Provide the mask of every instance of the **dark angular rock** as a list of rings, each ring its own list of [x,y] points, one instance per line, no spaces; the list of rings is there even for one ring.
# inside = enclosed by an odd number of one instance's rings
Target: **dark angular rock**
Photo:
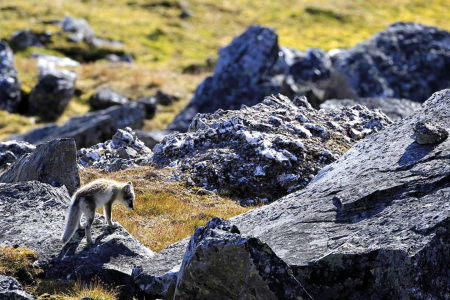
[[[33,300],[34,298],[26,292],[25,292],[23,288],[18,281],[13,278],[8,276],[4,276],[0,275],[0,299],[9,300]]]
[[[241,197],[256,197],[274,200],[295,190],[304,188],[314,177],[320,169],[336,160],[358,140],[391,124],[389,118],[379,111],[371,111],[361,105],[351,108],[343,108],[330,111],[318,111],[312,108],[304,98],[296,98],[294,103],[283,95],[268,97],[261,103],[251,107],[244,106],[239,110],[217,111],[213,114],[197,114],[191,124],[188,133],[176,133],[165,136],[162,142],[153,148],[154,154],[153,161],[160,166],[170,166],[186,180],[190,183],[209,190],[222,190],[237,194]]]
[[[399,121],[376,134],[369,136],[355,145],[337,162],[324,168],[306,189],[289,195],[270,205],[256,209],[230,220],[240,228],[241,233],[253,235],[269,245],[272,250],[291,267],[297,279],[314,299],[446,299],[450,294],[448,270],[450,266],[449,256],[450,240],[448,201],[450,194],[450,143],[448,139],[438,145],[419,145],[411,137],[417,122],[439,122],[442,127],[450,127],[449,111],[450,103],[450,89],[435,94],[423,104],[423,109]]]
[[[116,92],[108,88],[103,88],[98,91],[93,95],[90,97],[89,102],[90,105],[93,110],[100,110],[108,108],[112,106],[118,105],[122,105],[126,104],[130,102],[127,98]]]
[[[334,99],[328,100],[320,105],[320,109],[333,109],[341,107],[352,107],[356,105],[363,105],[370,109],[379,109],[389,117],[393,120],[401,119],[411,114],[415,111],[421,109],[421,104],[417,102],[405,99],[383,98],[361,98],[357,99]]]
[[[121,106],[115,106],[104,110],[88,113],[84,115],[72,117],[69,121],[62,125],[51,124],[43,127],[32,130],[27,133],[18,135],[11,136],[11,139],[26,141],[33,144],[43,143],[43,142],[57,138],[73,138],[78,148],[88,147],[104,141],[110,139],[115,132],[120,128],[130,127],[134,129],[142,128],[145,116],[145,109],[143,105],[134,103]]]
[[[33,152],[36,148],[35,146],[23,141],[7,141],[5,142],[0,142],[0,170],[7,167],[25,154]]]
[[[164,130],[153,130],[149,131],[135,130],[136,135],[148,148],[153,149],[155,145],[156,145],[162,141],[164,137],[165,136],[171,133],[172,133],[172,131]]]
[[[332,66],[331,60],[327,53],[319,49],[311,48],[307,50],[304,56],[297,56],[292,63],[287,71],[287,75],[291,75],[295,82],[309,81],[314,82],[327,79],[331,76]]]
[[[268,95],[280,92],[281,84],[273,82],[274,69],[279,57],[278,37],[272,29],[259,26],[251,26],[244,33],[233,40],[231,44],[221,49],[215,70],[214,75],[204,80],[198,87],[191,101],[167,128],[171,130],[186,131],[196,113],[211,113],[219,109],[238,109],[243,105],[253,105],[260,102]]]
[[[43,44],[42,44],[37,36],[29,31],[30,30],[19,30],[17,31],[16,31],[11,35],[9,39],[9,43],[13,49],[23,50],[29,47],[35,47],[44,48]]]
[[[164,106],[168,106],[172,104],[176,101],[180,99],[176,97],[168,94],[160,90],[158,90],[155,96],[156,99],[158,104],[160,104]]]
[[[341,90],[346,90],[346,95],[335,95],[331,97],[338,98],[379,97],[404,98],[419,102],[423,102],[434,92],[450,86],[450,74],[448,70],[450,66],[450,33],[440,29],[415,23],[407,23],[399,22],[378,33],[370,40],[360,43],[350,50],[339,53],[335,62],[336,76],[341,76]],[[348,89],[342,89],[346,84]]]
[[[55,186],[60,186],[65,185],[71,195],[80,187],[80,180],[76,158],[76,146],[73,139],[58,139],[37,146],[35,151],[29,154],[24,155],[18,160],[5,172],[0,177],[0,182],[7,183],[13,183],[25,181],[31,181],[35,180]]]
[[[146,119],[152,119],[154,116],[156,112],[157,106],[157,99],[153,97],[148,97],[144,98],[138,99],[135,101],[140,104],[144,105],[145,109],[146,117]]]
[[[149,164],[151,161],[152,152],[136,135],[132,130],[133,129],[127,127],[124,130],[120,129],[115,133],[111,140],[97,144],[89,148],[82,148],[77,153],[79,163],[83,166],[87,166],[110,172],[121,170],[138,165]]]
[[[6,42],[0,41],[0,110],[5,110],[11,112],[16,112],[19,106],[21,100],[20,83],[17,77],[17,71],[14,65],[14,56],[12,51]]]
[[[438,144],[444,141],[448,138],[449,134],[446,129],[433,122],[423,123],[425,122],[417,122],[414,128],[414,138],[416,142],[422,145],[433,144]]]
[[[55,68],[46,68],[41,70],[37,84],[32,90],[29,99],[29,113],[33,115],[39,116],[42,120],[47,122],[54,121],[62,114],[69,103],[75,90],[75,82],[77,77],[76,73],[67,70],[63,70]]]
[[[289,266],[274,253],[268,245],[251,236],[241,235],[237,227],[219,218],[214,218],[208,222],[206,226],[198,228],[191,238],[184,257],[182,265],[178,274],[176,287],[173,299],[296,299],[307,296],[293,274]]]
[[[0,221],[0,244],[8,246],[18,245],[29,248],[38,254],[38,266],[45,271],[45,279],[64,280],[80,278],[84,282],[88,282],[97,276],[105,283],[123,287],[123,292],[131,295],[131,273],[134,265],[139,264],[143,261],[150,261],[155,254],[143,245],[132,236],[120,225],[114,229],[104,225],[105,220],[102,215],[96,214],[92,229],[93,235],[96,241],[95,245],[87,245],[83,231],[78,231],[69,243],[64,246],[58,241],[64,230],[66,214],[70,200],[67,190],[63,187],[56,188],[46,184],[34,181],[14,184],[0,184],[0,210],[2,214]]]

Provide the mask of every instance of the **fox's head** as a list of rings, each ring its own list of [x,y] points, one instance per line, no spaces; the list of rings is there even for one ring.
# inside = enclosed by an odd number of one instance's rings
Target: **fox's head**
[[[123,204],[129,209],[134,209],[134,205],[135,195],[133,188],[133,185],[131,181],[129,181],[123,188]]]

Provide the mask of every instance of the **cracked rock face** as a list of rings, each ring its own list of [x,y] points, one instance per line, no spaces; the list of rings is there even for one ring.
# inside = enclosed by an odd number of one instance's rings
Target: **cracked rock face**
[[[4,169],[10,166],[14,162],[25,154],[33,152],[37,147],[26,142],[18,141],[6,141],[4,142],[0,142],[0,170]]]
[[[134,129],[139,129],[143,126],[145,118],[145,108],[142,104],[131,103],[124,105],[111,107],[107,109],[88,113],[83,115],[72,117],[69,121],[62,125],[51,124],[38,128],[32,130],[24,134],[13,135],[9,139],[25,141],[33,144],[37,144],[58,138],[73,138],[78,148],[89,147],[98,143],[102,143],[111,138],[116,131],[121,128],[130,127]]]
[[[253,235],[269,245],[273,251],[291,267],[297,279],[314,299],[444,299],[450,296],[449,268],[450,230],[449,198],[450,194],[450,143],[448,139],[439,144],[423,145],[416,143],[411,137],[417,122],[440,122],[440,126],[448,128],[450,124],[450,89],[436,93],[423,105],[423,109],[399,121],[378,133],[370,136],[355,145],[335,163],[324,168],[306,189],[289,195],[270,205],[259,208],[231,219],[243,233]]]
[[[77,153],[79,164],[85,167],[87,166],[110,172],[121,170],[138,165],[147,163],[151,160],[152,152],[136,135],[131,128],[127,127],[124,130],[120,129],[115,133],[112,139],[105,142],[97,144],[89,148],[82,148]]]
[[[389,117],[393,120],[401,119],[411,114],[415,111],[421,109],[421,104],[417,102],[405,99],[383,98],[361,98],[357,99],[334,99],[328,100],[320,105],[320,109],[334,109],[340,107],[352,107],[356,105],[363,105],[370,109],[379,109]]]
[[[12,183],[35,180],[55,186],[60,186],[65,185],[71,196],[80,186],[80,179],[78,171],[78,167],[76,161],[76,146],[73,139],[57,139],[37,146],[34,152],[24,155],[19,159],[7,170],[0,176],[0,182],[7,183]]]
[[[381,97],[404,98],[420,102],[425,101],[432,93],[450,86],[450,74],[448,70],[450,66],[450,33],[446,31],[416,23],[405,23],[399,22],[376,34],[373,38],[357,45],[348,51],[343,51],[337,55],[335,64],[336,74],[342,75],[352,95],[347,94],[343,98],[372,97]]]
[[[83,230],[78,230],[69,243],[63,246],[59,241],[64,229],[67,210],[70,202],[69,194],[64,187],[58,188],[35,181],[12,184],[0,183],[0,210],[2,214],[0,221],[0,246],[12,246],[17,245],[26,247],[38,253],[38,266],[44,270],[46,279],[59,279],[63,280],[80,278],[87,283],[97,275],[104,283],[124,286],[125,292],[131,293],[131,273],[134,265],[144,261],[149,261],[154,256],[153,252],[144,246],[132,236],[120,225],[114,229],[104,226],[105,221],[102,215],[97,214],[92,228],[92,234],[96,241],[95,245],[87,245]]]
[[[188,182],[210,190],[223,190],[237,193],[241,196],[275,199],[292,191],[304,188],[320,169],[336,160],[358,140],[387,126],[391,121],[380,111],[371,111],[362,106],[324,111],[317,111],[308,104],[305,98],[295,99],[294,103],[283,95],[268,97],[261,103],[251,107],[244,107],[239,110],[227,111],[219,110],[212,114],[198,114],[190,125],[189,132],[167,135],[162,142],[154,147],[154,162],[161,166],[170,166],[178,170]]]
[[[19,106],[21,100],[20,83],[17,76],[17,71],[14,65],[14,55],[12,51],[6,42],[0,41],[0,110],[6,110],[10,112],[16,112]]]
[[[302,288],[293,275],[292,270],[265,244],[253,237],[241,235],[238,228],[229,222],[219,218],[214,218],[208,222],[206,226],[198,228],[190,240],[178,275],[173,299],[296,299],[300,296],[305,296]],[[167,299],[173,298],[168,294]]]
[[[198,86],[192,99],[185,109],[178,115],[168,129],[185,132],[196,113],[211,113],[219,109],[238,109],[243,105],[253,105],[260,102],[268,95],[280,92],[281,84],[273,82],[274,68],[279,58],[278,37],[272,29],[259,26],[250,26],[243,34],[234,38],[231,44],[221,49],[213,76],[207,78]]]
[[[17,300],[33,300],[34,298],[23,290],[23,288],[18,281],[13,278],[8,276],[4,276],[0,275],[0,299],[10,300],[8,299]]]

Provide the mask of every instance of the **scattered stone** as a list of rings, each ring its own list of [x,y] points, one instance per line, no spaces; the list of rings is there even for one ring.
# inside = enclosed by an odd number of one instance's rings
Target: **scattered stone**
[[[58,67],[56,66],[65,67],[75,67],[80,66],[80,63],[72,59],[65,57],[59,57],[50,55],[46,55],[39,53],[34,52],[32,55],[33,58],[37,58],[38,64],[38,69],[43,70]]]
[[[0,170],[7,168],[7,167],[25,154],[33,152],[36,148],[35,146],[23,141],[8,141],[4,142],[0,142]]]
[[[82,148],[77,153],[79,164],[86,167],[87,166],[110,172],[117,171],[132,167],[137,165],[146,164],[151,160],[152,152],[136,135],[131,128],[127,127],[124,130],[120,129],[115,133],[111,140],[93,146],[89,148]]]
[[[17,280],[13,278],[8,276],[4,276],[0,275],[0,299],[10,300],[32,300],[35,298],[26,292],[25,292],[23,288]]]
[[[239,110],[217,111],[213,114],[198,114],[193,120],[187,133],[175,133],[166,135],[162,142],[153,148],[154,154],[153,161],[160,166],[170,166],[180,173],[182,179],[190,178],[195,185],[210,190],[218,189],[238,194],[242,198],[252,198],[259,197],[274,200],[288,193],[305,187],[309,182],[309,175],[314,175],[326,165],[335,161],[358,140],[392,123],[381,111],[371,111],[363,106],[318,111],[307,105],[306,99],[296,99],[297,106],[286,97],[280,95],[268,97],[261,103],[251,107],[244,106]],[[297,174],[295,178],[291,178],[289,174]]]
[[[435,123],[431,122],[426,123],[422,122],[417,122],[414,128],[414,138],[416,142],[422,145],[431,144],[437,144],[441,143],[447,139],[449,135],[448,131],[444,128]]]
[[[70,101],[75,89],[75,82],[77,77],[76,73],[69,71],[50,67],[50,68],[41,69],[38,81],[35,87],[31,91],[29,99],[29,113],[38,116],[45,122],[54,121],[63,113]]]
[[[78,148],[82,148],[89,147],[98,143],[101,143],[111,138],[116,131],[121,128],[130,127],[134,129],[139,129],[143,127],[145,116],[145,109],[143,105],[134,103],[124,105],[111,107],[107,109],[93,112],[78,116],[72,117],[69,121],[62,125],[51,124],[38,128],[32,130],[24,134],[13,135],[9,139],[14,140],[26,141],[32,144],[37,144],[58,138],[73,138]]]
[[[359,104],[365,106],[370,109],[379,109],[389,117],[393,120],[401,119],[411,114],[415,111],[421,109],[421,104],[417,102],[405,99],[383,98],[361,98],[357,99],[336,99],[328,100],[320,105],[320,109],[333,109],[341,107],[352,107]]]
[[[14,65],[14,56],[12,51],[6,42],[0,41],[0,110],[5,110],[11,112],[16,112],[19,106],[21,99],[20,83],[17,76],[17,71]]]
[[[415,23],[398,22],[378,33],[371,39],[361,43],[349,50],[337,54],[335,63],[336,77],[341,77],[339,87],[335,92],[344,91],[346,93],[333,95],[334,98],[348,98],[353,99],[361,97],[404,98],[420,102],[425,101],[432,93],[450,86],[450,73],[448,69],[450,62],[450,33],[440,29]]]
[[[80,180],[76,158],[76,146],[73,139],[58,139],[37,146],[35,151],[24,155],[20,158],[6,171],[0,177],[0,182],[7,183],[14,183],[26,181],[31,181],[35,180],[55,186],[59,187],[65,185],[71,196],[80,186]]]
[[[172,104],[176,101],[180,99],[179,98],[168,94],[160,90],[158,90],[155,96],[156,100],[157,98],[157,103],[162,105],[164,106],[168,106]]]
[[[191,101],[187,106],[168,127],[169,130],[186,131],[191,121],[197,113],[211,113],[219,109],[238,109],[243,105],[253,105],[260,102],[268,95],[280,92],[282,83],[273,82],[274,69],[279,57],[278,37],[272,29],[259,26],[251,26],[241,35],[235,38],[231,44],[221,49],[215,70],[214,75],[205,79],[198,87]]]
[[[59,241],[64,229],[66,215],[70,199],[67,189],[63,187],[59,188],[35,181],[12,184],[0,184],[0,210],[2,214],[0,221],[0,245],[9,247],[16,245],[29,248],[38,254],[37,266],[45,271],[45,279],[54,280],[80,280],[87,283],[97,277],[105,283],[116,286],[122,286],[122,292],[131,294],[131,273],[135,264],[140,264],[144,261],[150,261],[155,254],[138,241],[117,223],[117,228],[106,227],[103,215],[96,214],[92,229],[92,234],[96,241],[94,245],[87,245],[83,230],[78,230],[69,243],[63,246]]]
[[[219,218],[214,218],[204,227],[197,228],[188,245],[178,276],[174,296],[168,295],[167,299],[299,299],[308,296],[304,291],[287,264],[276,255],[268,245],[253,237],[240,234],[239,228],[229,222]]]
[[[32,33],[28,30],[19,30],[17,31],[16,31],[11,35],[9,39],[9,43],[13,49],[21,50],[25,49],[29,47],[35,47],[44,48],[43,44],[42,44],[37,36],[33,33]]]
[[[127,54],[119,56],[115,54],[110,54],[105,57],[105,58],[110,61],[113,62],[121,62],[130,63],[134,63],[134,60],[132,56]]]
[[[85,19],[80,19],[74,18],[70,16],[66,16],[62,22],[61,25],[64,31],[72,33],[69,38],[70,41],[79,43],[83,41],[88,42],[86,43],[91,43],[94,38],[94,33],[90,27]]]
[[[108,108],[112,106],[121,105],[122,105],[126,104],[130,102],[127,98],[116,92],[108,88],[102,88],[93,95],[90,97],[89,102],[92,109],[93,110],[100,110]]]
[[[172,131],[164,130],[153,130],[149,131],[135,130],[136,135],[148,148],[153,149],[155,145],[156,145],[162,141],[165,136],[171,133],[172,133]]]
[[[147,97],[145,98],[137,99],[136,102],[143,105],[145,107],[146,119],[152,119],[154,116],[156,112],[157,106],[157,99],[153,97]]]
[[[194,14],[192,10],[183,10],[180,14],[180,18],[183,19],[187,19],[193,17]]]

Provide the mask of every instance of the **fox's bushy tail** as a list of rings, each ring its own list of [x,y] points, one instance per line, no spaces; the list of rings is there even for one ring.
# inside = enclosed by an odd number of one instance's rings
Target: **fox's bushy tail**
[[[65,230],[63,235],[61,238],[61,242],[65,244],[69,241],[77,229],[82,215],[81,207],[79,199],[75,198],[74,199],[69,208],[68,214],[67,214]]]

